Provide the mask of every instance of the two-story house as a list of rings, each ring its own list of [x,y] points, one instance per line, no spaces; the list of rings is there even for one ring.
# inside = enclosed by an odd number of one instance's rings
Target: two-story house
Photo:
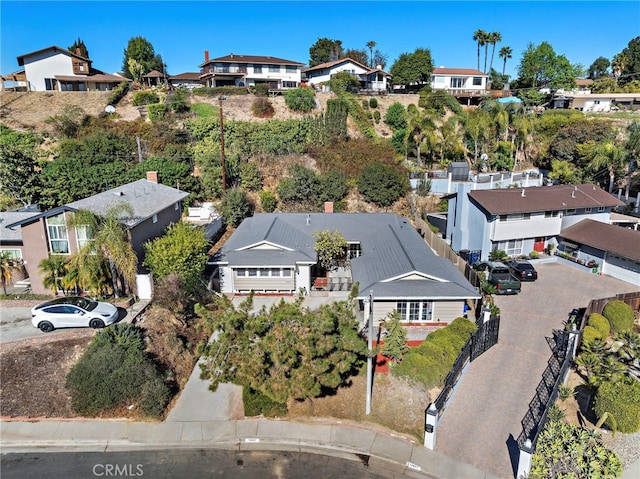
[[[379,92],[385,92],[390,88],[392,76],[390,73],[386,72],[379,66],[375,68],[370,68],[350,58],[344,58],[342,59],[324,63],[302,70],[304,77],[309,84],[317,87],[328,82],[336,74],[340,72],[346,72],[357,78],[361,89]]]
[[[57,46],[51,46],[43,49],[25,54],[17,57],[18,64],[24,68],[28,91],[82,91],[95,90],[108,91],[127,79],[120,76],[105,73],[92,67],[92,60],[81,56],[78,48],[75,53]]]
[[[448,202],[448,212],[446,236],[455,251],[465,250],[480,251],[480,259],[486,260],[493,249],[503,250],[510,256],[523,255],[535,251],[541,252],[551,243],[556,244],[561,231],[587,218],[609,224],[609,216],[612,209],[625,204],[594,184],[563,185],[483,190],[472,190],[474,183],[459,183],[457,192],[447,196]]]
[[[78,210],[87,210],[97,215],[104,215],[113,207],[121,203],[129,204],[133,208],[134,214],[119,219],[127,227],[131,244],[138,258],[138,295],[142,297],[141,288],[150,291],[148,273],[143,267],[144,252],[143,243],[160,236],[171,223],[177,223],[181,217],[181,201],[190,194],[159,183],[157,172],[147,172],[147,179],[141,179],[41,213],[27,215],[23,218],[6,225],[8,231],[20,232],[21,239],[14,235],[14,241],[22,241],[21,255],[31,282],[32,292],[36,294],[46,294],[50,292],[43,284],[43,276],[39,269],[40,262],[51,254],[70,256],[90,240],[86,235],[86,230],[82,228],[74,229],[69,224],[69,215]]]
[[[301,72],[304,65],[298,62],[269,56],[241,55],[231,53],[226,56],[210,59],[209,52],[205,51],[205,60],[199,67],[201,71],[200,80],[208,87],[227,86],[250,87],[259,84],[267,84],[270,90],[284,90],[298,87],[301,82]]]
[[[476,69],[452,68],[439,67],[433,69],[431,77],[431,88],[435,91],[444,91],[456,97],[461,103],[474,104],[481,98],[487,94],[489,76]]]

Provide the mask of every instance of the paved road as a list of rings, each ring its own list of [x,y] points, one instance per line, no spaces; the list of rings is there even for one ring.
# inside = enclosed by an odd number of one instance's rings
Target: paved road
[[[31,319],[30,307],[2,307],[0,310],[0,343],[5,342],[12,341],[34,337],[44,334],[32,326]],[[55,331],[49,334],[54,334],[59,331]]]
[[[517,446],[515,442],[521,431],[521,421],[527,410],[551,353],[547,339],[551,337],[553,329],[561,329],[570,312],[575,308],[586,307],[590,299],[606,297],[619,293],[638,291],[637,287],[610,277],[594,275],[560,263],[536,264],[540,279],[532,283],[524,283],[520,295],[499,297],[495,301],[501,309],[501,324],[498,344],[471,363],[450,405],[441,419],[437,429],[436,451],[502,478],[513,478],[517,467]]]

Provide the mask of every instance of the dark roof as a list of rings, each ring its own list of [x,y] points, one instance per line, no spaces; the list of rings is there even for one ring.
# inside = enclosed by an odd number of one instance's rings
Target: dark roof
[[[302,63],[270,56],[246,55],[231,54],[208,60],[198,66],[202,67],[208,64],[216,62],[247,64],[271,64],[303,66],[305,65]]]
[[[23,212],[12,211],[8,212],[0,212],[0,243],[22,243],[22,238],[21,227],[18,225],[11,228],[7,227],[17,222],[25,220],[38,214],[38,212]]]
[[[93,61],[88,58],[82,56],[72,52],[67,49],[56,46],[52,46],[39,50],[31,52],[18,56],[17,59],[19,66],[23,66],[25,57],[31,56],[50,51],[63,53],[69,56],[83,60],[90,63]]]
[[[163,73],[156,70],[151,70],[150,72],[144,75],[143,74],[143,78],[164,78],[165,76]]]
[[[589,219],[585,219],[561,231],[560,236],[571,241],[616,254],[636,261],[640,261],[640,231],[634,231],[634,230]]]
[[[102,73],[82,76],[55,75],[55,78],[60,81],[73,82],[82,82],[89,81],[99,83],[119,83],[123,81],[133,81],[131,80],[120,76]]]
[[[449,260],[436,256],[407,220],[391,213],[261,213],[245,219],[221,249],[212,259],[213,263],[237,266],[285,266],[300,263],[315,264],[316,260],[314,231],[338,230],[348,242],[360,243],[362,256],[351,261],[353,280],[360,282],[360,291],[366,294],[373,288],[377,299],[402,297],[409,298],[459,299],[480,297],[475,289]]]
[[[592,207],[612,207],[624,205],[624,203],[594,184],[581,184],[579,185],[563,185],[483,190],[473,190],[468,193],[469,197],[489,213],[495,215],[503,214],[548,211]]]
[[[433,69],[432,74],[437,75],[446,75],[455,74],[459,75],[480,76],[489,76],[481,71],[475,69],[455,68],[450,68],[440,67]]]
[[[197,72],[185,72],[183,73],[167,77],[171,80],[179,80],[194,81],[198,81],[199,83],[200,79],[201,73]]]

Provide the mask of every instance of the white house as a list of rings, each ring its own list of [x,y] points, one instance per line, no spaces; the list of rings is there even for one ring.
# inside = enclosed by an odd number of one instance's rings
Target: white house
[[[523,255],[535,251],[541,252],[551,243],[557,243],[557,238],[561,231],[587,218],[608,224],[611,209],[625,204],[594,184],[543,186],[524,188],[513,188],[486,190],[472,190],[472,183],[459,183],[457,192],[446,197],[448,202],[447,238],[455,251],[465,250],[480,251],[480,260],[487,260],[492,249],[501,249],[511,256]]]
[[[431,79],[431,86],[433,90],[444,90],[452,94],[467,93],[481,95],[486,94],[488,77],[489,76],[475,69],[451,68],[439,67],[433,69]]]
[[[569,92],[560,92],[554,96],[553,103],[553,108],[560,108],[575,109],[586,112],[608,112],[614,109],[640,109],[640,93],[592,93],[585,91],[573,91]]]
[[[303,70],[307,82],[312,85],[317,86],[330,80],[336,74],[342,72],[346,72],[357,78],[360,84],[361,89],[376,91],[386,91],[390,86],[392,75],[386,72],[379,66],[373,69],[350,58],[344,58],[334,61],[320,64]]]
[[[120,76],[108,74],[96,69],[92,68],[92,60],[81,56],[78,48],[75,53],[57,46],[51,46],[43,49],[25,54],[17,57],[18,65],[24,68],[28,91],[76,91],[99,90],[105,91],[110,90],[126,79]]]
[[[226,56],[210,59],[209,52],[205,51],[205,60],[199,67],[201,71],[200,79],[207,87],[226,86],[242,86],[247,87],[259,84],[267,84],[270,90],[284,90],[298,87],[301,82],[302,63],[284,59],[268,56],[240,55],[232,53]]]

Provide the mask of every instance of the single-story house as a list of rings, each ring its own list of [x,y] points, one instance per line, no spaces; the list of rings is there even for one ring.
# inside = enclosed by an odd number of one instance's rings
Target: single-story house
[[[575,92],[560,92],[555,95],[553,99],[553,108],[575,109],[586,112],[608,112],[614,109],[640,109],[640,93],[605,93]]]
[[[210,59],[209,52],[205,51],[205,61],[198,67],[201,68],[200,80],[208,87],[227,86],[250,87],[259,84],[267,84],[270,90],[283,90],[300,87],[302,63],[270,56],[245,55],[231,54],[221,57]]]
[[[261,213],[245,219],[219,251],[210,258],[209,264],[217,266],[217,277],[222,293],[246,294],[252,292],[287,294],[310,291],[327,285],[327,275],[317,264],[314,233],[321,231],[338,231],[349,244],[348,252],[349,266],[336,271],[341,285],[359,284],[358,298],[363,309],[371,293],[373,297],[373,318],[376,325],[394,310],[400,311],[404,323],[419,324],[437,324],[448,323],[463,314],[465,302],[480,299],[479,293],[450,261],[435,254],[407,220],[391,213]],[[348,287],[339,287],[342,292]]]
[[[17,57],[18,64],[24,68],[28,91],[82,91],[95,90],[108,91],[127,79],[117,75],[108,74],[92,67],[92,60],[81,56],[78,48],[75,53],[57,46],[51,46],[43,49],[25,54]]]
[[[168,78],[169,84],[174,88],[185,87],[191,89],[201,87],[204,85],[200,79],[201,74],[197,72],[185,72],[180,74],[174,75],[170,75]]]
[[[69,215],[78,210],[87,210],[97,215],[104,215],[113,207],[121,203],[129,204],[134,210],[133,216],[125,216],[119,219],[128,229],[131,244],[138,257],[138,296],[144,297],[140,289],[150,292],[150,281],[147,272],[142,265],[144,254],[143,243],[160,236],[171,223],[177,223],[181,217],[181,201],[190,194],[159,183],[157,172],[147,172],[147,179],[141,179],[41,213],[34,214],[5,225],[10,230],[19,231],[22,238],[22,257],[31,282],[31,286],[33,294],[46,294],[50,291],[43,286],[43,277],[38,268],[40,262],[51,254],[71,255],[90,240],[82,228],[72,228],[68,223]]]
[[[587,265],[595,263],[599,271],[608,275],[631,283],[640,286],[640,231],[634,230],[589,219],[585,219],[562,230],[560,234],[559,251],[566,253],[582,264]]]
[[[326,83],[336,74],[340,72],[346,72],[355,77],[358,81],[361,89],[379,92],[385,92],[390,88],[392,76],[390,73],[386,72],[379,66],[375,68],[371,68],[350,58],[344,58],[339,60],[323,63],[307,68],[302,71],[304,77],[309,84],[319,87],[321,84]]]

